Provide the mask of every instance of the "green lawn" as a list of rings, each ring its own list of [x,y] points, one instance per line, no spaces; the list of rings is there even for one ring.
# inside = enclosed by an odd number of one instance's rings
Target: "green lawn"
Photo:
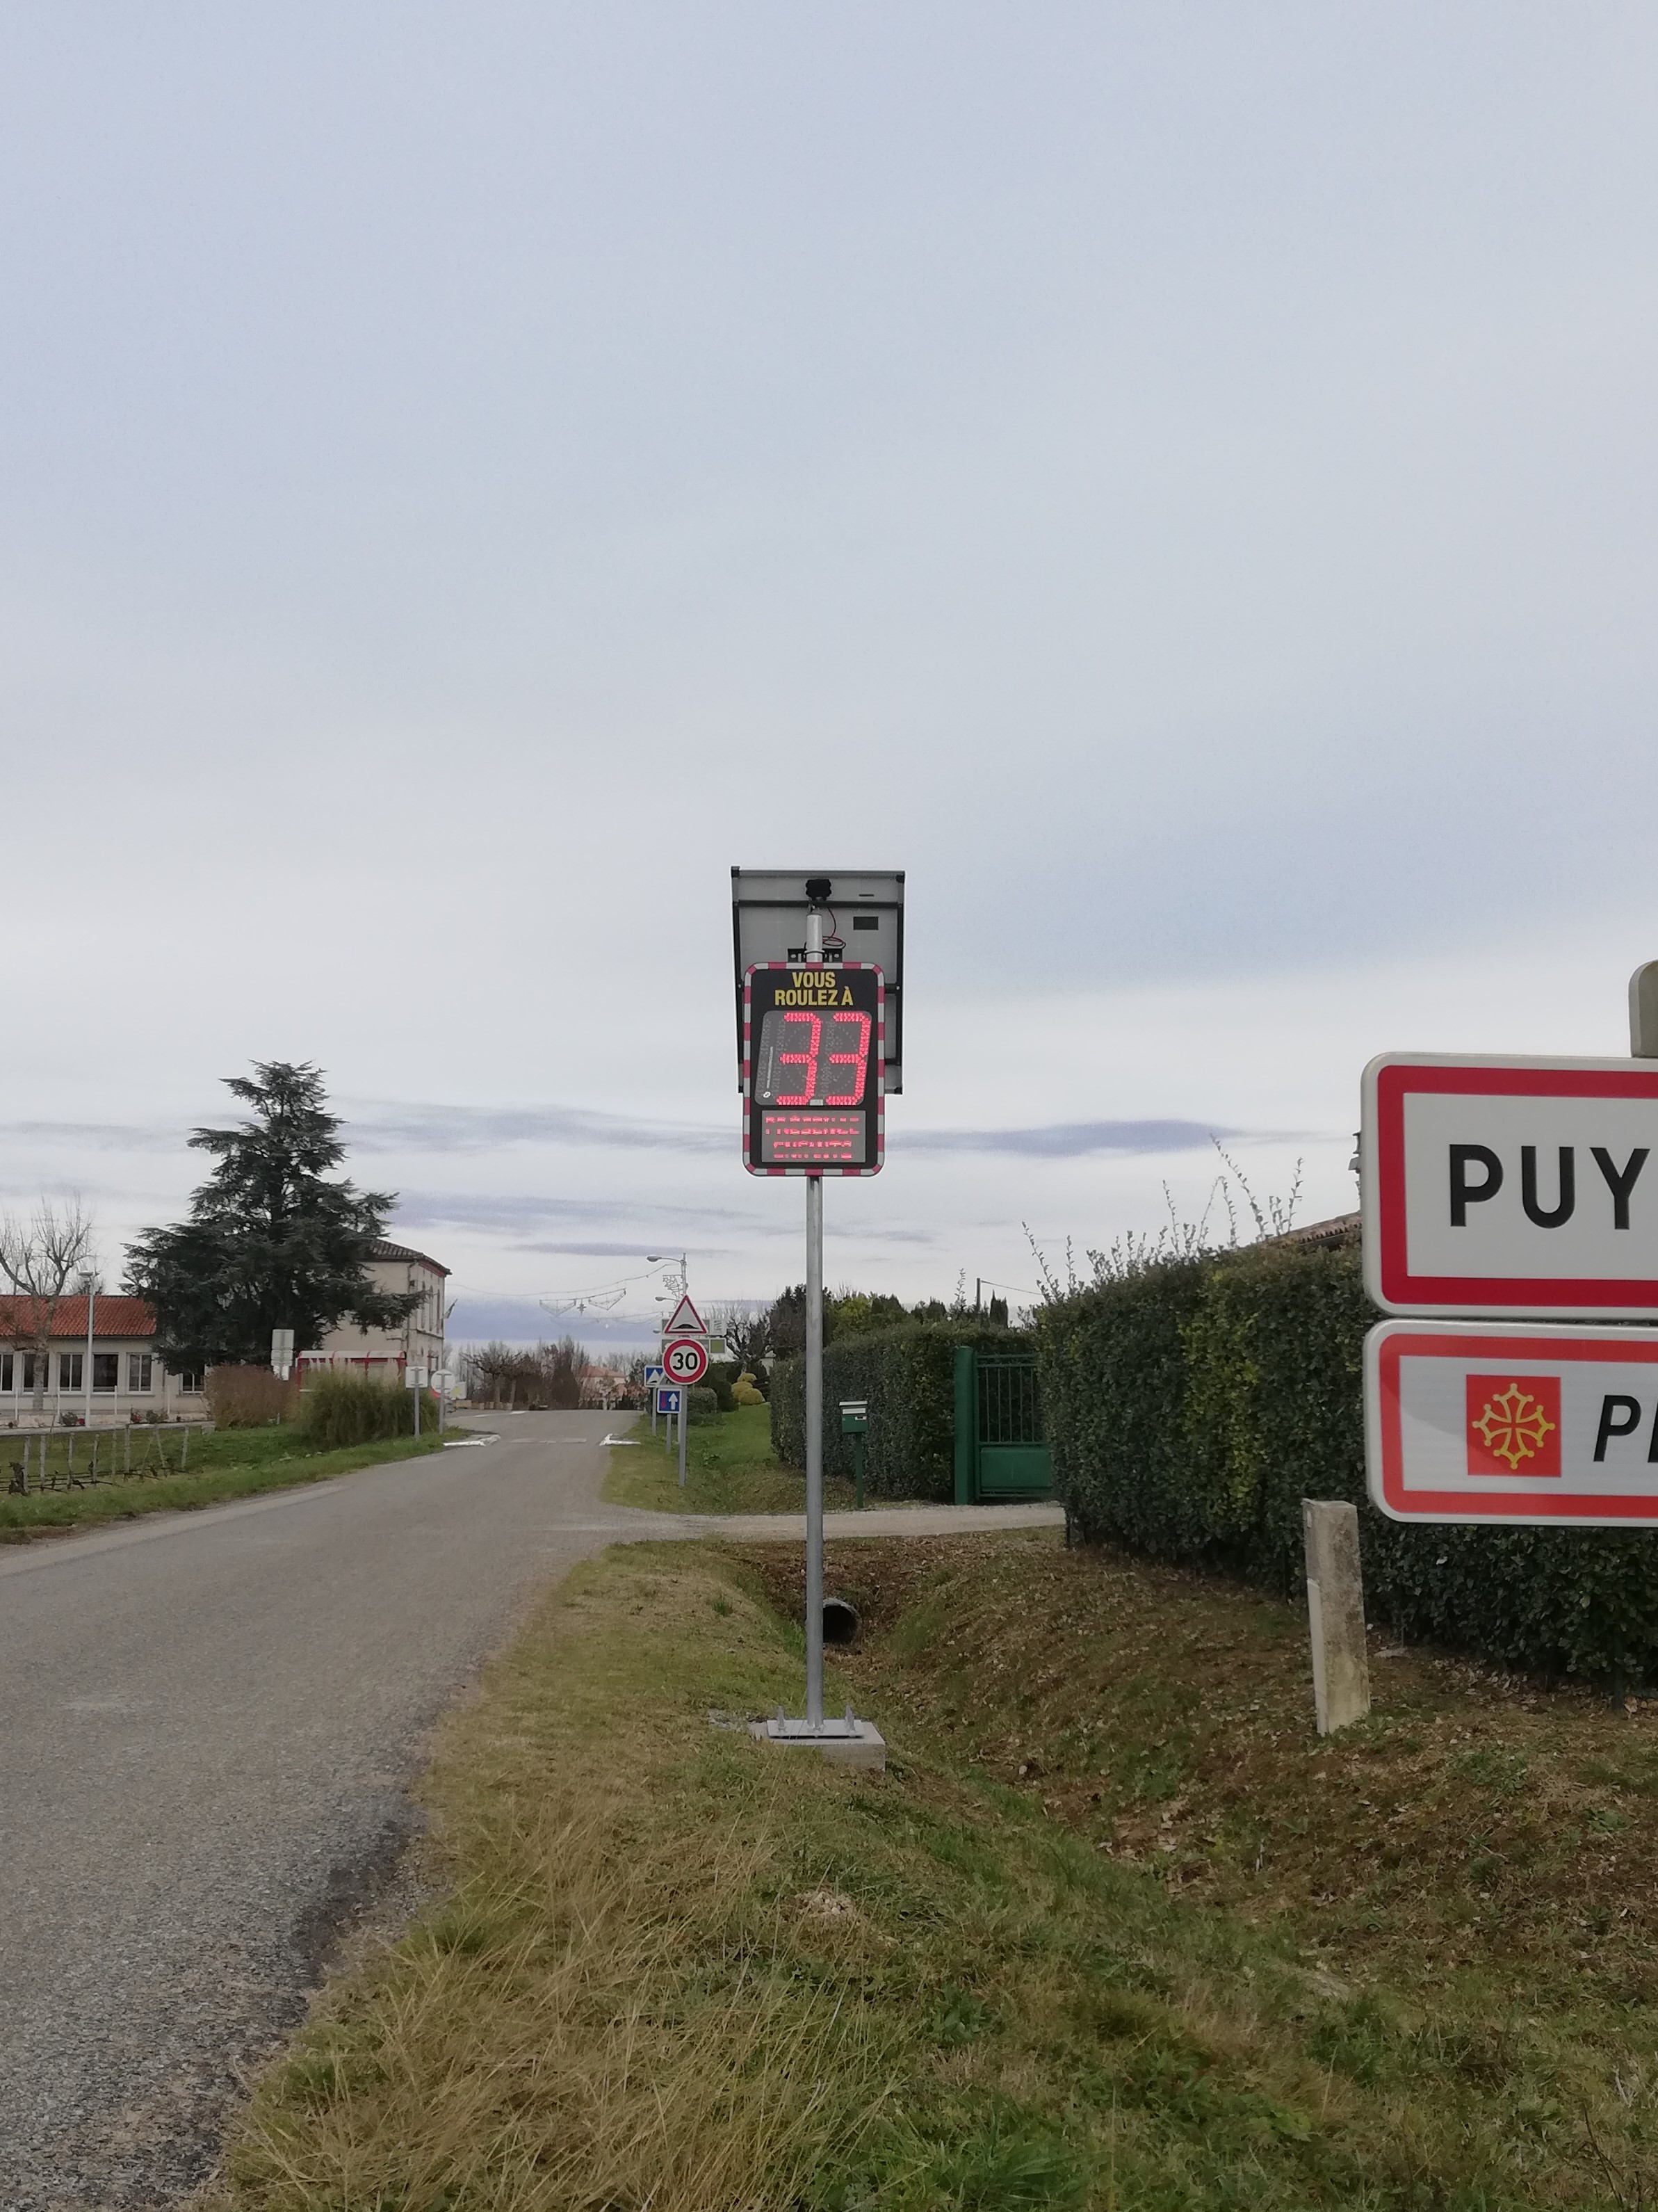
[[[56,1530],[124,1519],[157,1510],[186,1509],[331,1477],[359,1468],[428,1454],[440,1446],[438,1436],[392,1438],[324,1452],[313,1451],[294,1425],[191,1432],[185,1465],[180,1434],[135,1428],[131,1433],[132,1475],[100,1481],[94,1488],[35,1491],[37,1444],[30,1437],[29,1495],[0,1495],[0,1542],[14,1542]],[[48,1469],[63,1480],[69,1464],[70,1434],[60,1431],[52,1436]],[[99,1431],[100,1466],[107,1470],[112,1448],[125,1464],[125,1431]],[[8,1472],[21,1455],[22,1431],[0,1435],[0,1462]],[[76,1431],[74,1437],[76,1472],[84,1471],[90,1457],[92,1431]]]
[[[639,1417],[630,1432],[636,1444],[613,1450],[602,1494],[609,1503],[649,1510],[702,1513],[800,1512],[805,1507],[805,1475],[781,1465],[772,1455],[768,1407],[739,1407],[712,1422],[689,1425],[687,1433],[687,1485],[678,1486],[677,1454],[667,1448],[668,1422],[661,1422],[657,1439],[651,1438],[649,1415]],[[824,1504],[830,1509],[850,1508],[856,1503],[853,1484],[833,1477],[824,1482]]]

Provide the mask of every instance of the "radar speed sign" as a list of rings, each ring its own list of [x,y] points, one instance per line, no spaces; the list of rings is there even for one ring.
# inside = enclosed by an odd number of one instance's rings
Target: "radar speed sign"
[[[744,1163],[751,1173],[868,1176],[880,1170],[884,1151],[884,988],[882,970],[872,963],[843,963],[835,965],[780,963],[759,963],[745,972],[744,999]]]
[[[662,1364],[667,1380],[683,1386],[693,1386],[702,1379],[708,1365],[706,1347],[695,1340],[681,1338],[672,1340],[665,1347]]]

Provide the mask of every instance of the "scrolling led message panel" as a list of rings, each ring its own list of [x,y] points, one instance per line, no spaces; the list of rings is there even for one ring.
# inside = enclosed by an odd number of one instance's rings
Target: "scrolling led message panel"
[[[884,1151],[884,990],[881,969],[873,964],[843,962],[831,967],[761,963],[745,971],[744,997],[744,1164],[752,1173],[869,1175],[880,1170]]]

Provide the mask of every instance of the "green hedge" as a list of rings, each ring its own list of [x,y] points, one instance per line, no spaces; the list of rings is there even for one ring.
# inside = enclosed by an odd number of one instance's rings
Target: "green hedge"
[[[841,1434],[840,1401],[862,1399],[868,1404],[865,1479],[870,1495],[948,1501],[954,1498],[953,1353],[957,1344],[989,1351],[1029,1348],[1028,1334],[977,1324],[911,1323],[893,1329],[853,1334],[830,1342],[824,1352],[824,1471],[852,1477],[855,1469],[850,1440]],[[770,1413],[773,1452],[784,1464],[799,1469],[805,1460],[804,1361],[799,1358],[777,1361],[771,1377]]]
[[[1287,1594],[1304,1588],[1301,1499],[1310,1496],[1357,1503],[1368,1613],[1403,1636],[1461,1647],[1499,1662],[1608,1682],[1658,1679],[1658,1534],[1406,1525],[1388,1521],[1368,1504],[1363,1474],[1361,1362],[1363,1335],[1377,1317],[1362,1291],[1357,1249],[1278,1245],[1160,1267],[1049,1304],[1037,1316],[1038,1370],[1060,1498],[1084,1539],[1115,1541],[1152,1557],[1224,1571]]]

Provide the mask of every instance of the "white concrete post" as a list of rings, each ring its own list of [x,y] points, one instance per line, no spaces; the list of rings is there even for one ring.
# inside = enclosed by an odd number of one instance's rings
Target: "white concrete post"
[[[1321,1737],[1363,1718],[1370,1708],[1357,1507],[1348,1503],[1303,1500],[1303,1528],[1317,1732]]]

